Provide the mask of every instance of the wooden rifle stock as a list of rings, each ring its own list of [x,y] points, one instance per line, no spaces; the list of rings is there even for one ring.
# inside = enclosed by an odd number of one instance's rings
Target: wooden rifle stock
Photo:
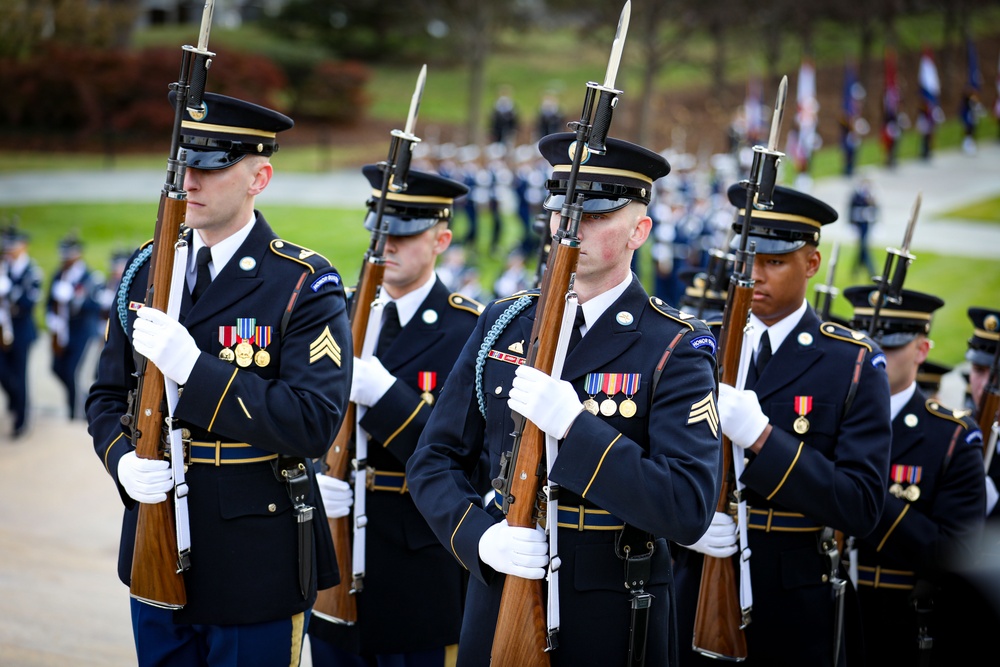
[[[351,594],[353,586],[352,573],[351,515],[339,518],[328,519],[333,539],[341,582],[333,587],[319,591],[314,610],[323,617],[345,624],[354,624],[357,620],[356,598]],[[357,288],[351,302],[350,317],[354,357],[361,357],[373,302],[382,283],[385,267],[383,262],[370,261],[373,255],[369,252],[363,265]],[[349,402],[339,430],[325,458],[326,474],[348,482],[351,458],[351,445],[356,424],[356,404]]]
[[[990,451],[991,444],[995,444],[992,439],[992,427],[1000,418],[1000,346],[995,352],[990,372],[980,400],[980,404],[978,424],[982,433],[984,458],[992,457],[995,453]]]
[[[719,558],[705,555],[694,624],[693,649],[716,657],[739,661],[746,659],[747,651],[745,635],[742,629],[742,612],[738,592],[737,572],[731,557]],[[744,331],[751,305],[753,290],[752,285],[741,284],[734,274],[727,300],[719,341],[720,381],[735,387],[739,368]],[[733,467],[731,442],[723,435],[722,447],[723,475],[721,489],[716,508],[716,512],[729,513],[734,491]]]
[[[132,597],[164,608],[180,608],[186,604],[186,591],[179,564],[172,492],[164,502],[139,505],[131,575],[130,592]],[[161,196],[155,232],[145,304],[166,313],[174,260],[174,245],[186,214],[186,199],[171,198],[164,192]],[[138,458],[163,460],[162,433],[164,422],[165,389],[163,375],[154,364],[143,360],[136,391],[137,403],[133,427],[133,442]]]
[[[542,594],[542,581],[507,575],[502,593],[490,664],[494,667],[543,667],[549,665],[545,606]],[[550,374],[555,364],[556,349],[566,304],[564,296],[570,288],[579,257],[579,243],[562,244],[553,242],[549,264],[543,276],[540,296],[526,364]],[[509,467],[510,499],[507,519],[509,526],[535,528],[536,523],[536,502],[540,501],[539,492],[545,477],[544,447],[545,435],[533,422],[521,419],[521,433]]]

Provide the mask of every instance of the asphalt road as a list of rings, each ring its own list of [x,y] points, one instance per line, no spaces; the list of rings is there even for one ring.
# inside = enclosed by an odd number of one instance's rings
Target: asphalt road
[[[128,592],[115,575],[121,505],[117,493],[96,459],[84,421],[68,421],[63,391],[49,369],[48,345],[41,341],[31,350],[32,431],[18,442],[7,439],[11,424],[5,412],[0,412],[0,665],[7,667],[113,667],[135,665],[128,608]],[[922,193],[921,217],[912,248],[1000,259],[1000,226],[943,219],[940,214],[961,205],[1000,194],[1000,144],[990,144],[973,157],[956,152],[940,153],[929,163],[905,163],[892,172],[876,168],[871,172],[882,207],[882,222],[874,228],[873,244],[898,246],[917,193]],[[50,201],[79,201],[107,199],[108,174],[45,174],[0,174],[0,207]],[[316,175],[280,174],[261,201],[357,206],[367,186],[359,174],[343,173]],[[143,202],[163,178],[153,172],[114,172],[118,200],[141,196]],[[837,177],[815,183],[811,192],[844,213],[851,181]],[[943,400],[959,406],[965,384],[955,372],[944,379]],[[837,223],[824,229],[824,238],[853,239],[849,225]],[[96,348],[92,350],[81,370],[82,386],[92,379]]]

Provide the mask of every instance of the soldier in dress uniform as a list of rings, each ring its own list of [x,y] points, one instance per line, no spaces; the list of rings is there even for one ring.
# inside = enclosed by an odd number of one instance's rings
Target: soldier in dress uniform
[[[59,246],[60,266],[53,275],[48,293],[46,317],[46,323],[52,338],[52,370],[66,389],[69,419],[80,417],[78,386],[78,372],[80,364],[91,341],[98,335],[100,314],[99,294],[103,288],[104,280],[100,273],[89,267],[83,257],[83,242],[74,232],[61,239]]]
[[[313,664],[317,667],[340,665],[391,664],[400,667],[441,667],[445,662],[445,647],[459,643],[466,574],[438,541],[412,501],[404,471],[420,434],[433,412],[442,388],[481,311],[483,305],[448,288],[435,273],[436,260],[452,243],[451,221],[454,199],[468,192],[466,186],[443,176],[411,170],[404,191],[389,194],[383,216],[388,222],[382,295],[393,306],[386,306],[375,355],[366,360],[355,358],[351,400],[364,412],[359,423],[368,436],[364,588],[356,594],[358,617],[356,630],[314,614],[309,627]],[[321,474],[319,481],[329,517],[346,516],[354,497],[347,482]],[[362,170],[376,192],[367,203],[366,230],[374,230],[383,174],[374,164]]]
[[[29,237],[24,231],[11,227],[5,228],[0,239],[3,254],[0,263],[0,384],[8,398],[8,408],[13,420],[10,436],[15,440],[23,436],[29,425],[28,357],[31,346],[37,337],[34,309],[41,297],[42,272],[37,264],[28,254]]]
[[[693,541],[707,527],[719,489],[720,440],[715,411],[715,341],[704,323],[648,295],[629,267],[632,257],[649,236],[651,221],[646,211],[653,182],[669,173],[664,157],[635,144],[608,138],[606,155],[591,154],[579,170],[584,213],[579,228],[581,251],[574,284],[581,306],[560,380],[525,364],[540,293],[530,290],[490,302],[464,348],[406,470],[413,498],[440,540],[471,576],[457,664],[483,667],[489,663],[505,575],[542,580],[549,559],[543,530],[509,526],[496,496],[484,500],[472,480],[481,455],[487,453],[492,479],[501,474],[501,457],[511,450],[514,411],[524,416],[545,433],[562,441],[548,480],[559,485],[558,517],[549,516],[549,525],[558,531],[560,566],[558,647],[549,653],[552,665],[620,665],[644,646],[629,639],[631,593],[627,583],[625,551],[616,552],[616,542],[640,532],[652,547],[644,590],[653,595],[645,664],[670,665],[676,648],[672,614],[671,563],[665,540]],[[545,204],[555,231],[571,171],[574,133],[546,135],[538,147],[553,168]],[[669,345],[673,347],[660,382],[657,366]]]
[[[1000,310],[981,307],[970,307],[967,312],[973,327],[973,335],[968,339],[966,357],[969,363],[968,378],[968,392],[972,410],[980,424],[983,403],[997,359],[997,347],[1000,340]],[[987,480],[987,504],[986,513],[990,520],[991,525],[996,521],[1000,521],[997,487],[1000,487],[1000,458],[993,450]],[[988,439],[992,433],[982,432],[983,438]]]
[[[917,374],[931,347],[929,335],[934,312],[945,304],[939,297],[904,289],[899,303],[887,302],[880,307],[878,324],[891,393],[892,441],[889,483],[884,492],[884,509],[875,530],[856,541],[857,582],[867,664],[930,664],[925,660],[964,665],[968,642],[961,637],[972,621],[968,616],[969,608],[962,602],[966,586],[956,575],[958,564],[968,562],[978,551],[983,525],[986,500],[980,429],[967,410],[953,410],[928,397],[917,385]],[[852,328],[871,332],[877,286],[865,285],[847,288],[843,294],[853,307]]]
[[[916,379],[918,387],[930,398],[936,398],[941,388],[941,384],[944,376],[952,371],[954,367],[927,359],[919,367]]]
[[[184,189],[188,192],[185,237],[190,251],[178,321],[144,304],[150,268],[150,243],[134,254],[122,279],[125,294],[118,299],[87,406],[90,431],[99,460],[114,482],[125,507],[119,557],[119,578],[129,585],[139,503],[165,502],[174,484],[168,462],[138,458],[120,418],[129,410],[129,393],[136,388],[134,356],[143,355],[183,389],[173,415],[185,432],[186,479],[190,533],[190,566],[183,574],[187,600],[182,609],[169,610],[131,599],[131,611],[139,665],[297,665],[316,592],[339,582],[329,527],[314,476],[312,459],[323,456],[334,438],[347,405],[352,368],[350,329],[341,277],[323,256],[278,237],[254,204],[274,174],[269,158],[277,148],[277,133],[292,128],[293,121],[281,113],[234,98],[205,93],[206,114],[197,119],[185,114],[179,140],[188,151]]]
[[[805,297],[809,280],[820,269],[820,228],[837,220],[837,211],[818,199],[779,185],[773,193],[773,210],[751,212],[750,240],[756,243],[749,339],[754,353],[745,390],[720,383],[719,413],[722,430],[732,443],[746,451],[746,465],[740,477],[749,510],[747,530],[753,598],[751,621],[746,629],[747,665],[829,666],[845,664],[844,636],[840,631],[845,603],[841,583],[846,578],[832,533],[865,536],[875,528],[883,507],[889,468],[890,436],[889,391],[883,353],[869,337],[833,322],[821,322]],[[710,530],[687,550],[677,549],[677,580],[681,637],[685,638],[684,664],[707,661],[689,648],[699,590],[702,554],[723,557],[737,553],[736,527],[729,513],[716,513]],[[736,184],[727,192],[732,205],[744,206],[747,192]],[[739,237],[745,211],[740,210],[733,228]]]

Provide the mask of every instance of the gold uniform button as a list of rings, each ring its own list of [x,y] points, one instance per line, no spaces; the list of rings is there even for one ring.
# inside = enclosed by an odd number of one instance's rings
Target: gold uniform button
[[[276,510],[276,505],[273,503],[272,503],[268,505],[268,511],[272,513],[274,513]]]

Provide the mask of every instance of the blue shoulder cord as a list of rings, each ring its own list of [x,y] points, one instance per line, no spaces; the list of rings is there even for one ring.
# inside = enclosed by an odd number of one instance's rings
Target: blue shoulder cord
[[[118,287],[117,294],[117,312],[119,320],[124,332],[128,335],[127,326],[127,316],[129,303],[128,296],[131,284],[135,277],[135,275],[152,253],[153,245],[150,244],[140,252],[132,262],[124,273]]]
[[[476,360],[476,392],[479,409],[484,419],[486,419],[485,399],[482,387],[482,377],[484,363],[493,344],[508,325],[517,315],[532,303],[532,297],[522,296],[508,307],[494,323],[481,344]]]

